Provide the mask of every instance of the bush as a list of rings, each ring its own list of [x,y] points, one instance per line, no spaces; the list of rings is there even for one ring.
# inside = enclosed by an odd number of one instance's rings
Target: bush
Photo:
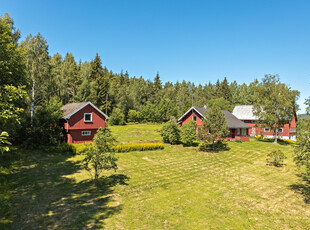
[[[193,145],[194,141],[197,139],[196,128],[197,126],[195,121],[191,121],[189,122],[184,124],[182,128],[181,129],[181,133],[180,137],[181,141],[185,146],[189,146]]]
[[[208,152],[223,150],[227,150],[228,149],[227,145],[227,141],[225,141],[219,140],[215,142],[214,145],[212,143],[202,142],[200,143],[199,147],[199,151]]]
[[[179,143],[180,139],[180,130],[178,128],[177,124],[175,122],[169,121],[163,126],[160,133],[163,138],[164,143],[177,144]]]
[[[268,165],[273,165],[277,167],[279,167],[283,165],[282,162],[283,164],[284,159],[286,159],[286,157],[282,151],[280,150],[275,150],[267,154],[267,158],[266,160]]]
[[[124,125],[126,124],[125,120],[125,116],[124,115],[119,108],[114,108],[112,111],[112,113],[110,117],[109,118],[109,124],[114,125]]]
[[[123,152],[138,151],[155,150],[160,149],[164,149],[164,145],[161,143],[130,143],[126,144],[119,144],[114,147],[116,153],[117,152]]]
[[[62,152],[76,154],[76,149],[74,145],[70,144],[67,143],[67,142],[63,142],[65,143],[62,143],[59,147]]]
[[[240,143],[242,143],[242,140],[240,139],[236,139],[235,142]]]
[[[85,143],[74,144],[74,147],[76,151],[76,154],[80,154],[83,153],[86,148],[89,148],[93,146],[93,142],[83,142]]]
[[[141,120],[141,113],[139,111],[133,110],[129,110],[128,115],[128,122],[140,122]]]

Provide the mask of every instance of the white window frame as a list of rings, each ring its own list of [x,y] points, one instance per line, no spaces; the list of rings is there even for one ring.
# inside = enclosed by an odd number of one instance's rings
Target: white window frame
[[[81,135],[84,136],[90,136],[91,135],[91,131],[89,130],[83,130],[85,131],[81,131]]]
[[[246,128],[242,128],[241,131],[241,136],[246,136],[247,135],[247,131]]]
[[[92,122],[92,113],[84,113],[84,122]],[[90,115],[90,120],[85,120],[85,116],[88,115]]]
[[[192,115],[192,120],[196,121],[197,123],[197,116],[195,114],[193,117]],[[194,118],[195,118],[195,119],[194,120]]]
[[[264,132],[270,132],[270,128],[264,128]],[[269,131],[266,131],[267,130]]]
[[[283,133],[283,128],[278,128],[278,133]]]

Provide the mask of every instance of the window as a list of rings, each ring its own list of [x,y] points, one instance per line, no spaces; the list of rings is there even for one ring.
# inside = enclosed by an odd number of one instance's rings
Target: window
[[[278,133],[283,133],[283,128],[279,128],[278,131]]]
[[[242,128],[242,136],[246,136],[247,134],[247,130],[244,128]]]
[[[240,136],[240,129],[237,129],[237,131],[236,135]]]
[[[193,116],[193,120],[196,121],[197,121],[197,116]]]
[[[90,136],[91,135],[91,131],[82,131],[81,134],[83,136]]]
[[[270,132],[270,129],[268,128],[264,128],[264,132]]]
[[[92,113],[84,113],[84,122],[92,122]]]

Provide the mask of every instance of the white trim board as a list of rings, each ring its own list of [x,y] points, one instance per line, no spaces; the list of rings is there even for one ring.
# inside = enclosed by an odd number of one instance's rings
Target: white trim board
[[[185,116],[193,109],[194,110],[199,114],[205,119],[207,119],[196,109],[194,108],[196,107],[191,107],[188,111],[183,114],[178,120],[179,121]]]
[[[70,114],[65,117],[65,119],[70,119],[71,116],[78,112],[82,109],[88,105],[90,105],[94,108],[100,113],[107,119],[109,119],[109,117],[105,114],[98,108],[93,104],[89,101],[90,102],[88,102],[84,105],[79,108]]]

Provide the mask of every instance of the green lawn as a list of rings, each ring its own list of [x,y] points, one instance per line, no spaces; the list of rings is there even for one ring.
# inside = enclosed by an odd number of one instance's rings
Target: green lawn
[[[292,160],[292,149],[290,145],[282,145],[252,140],[246,143],[229,143],[230,150],[216,153],[208,153],[198,152],[197,147],[186,147],[165,145],[165,150],[138,152],[120,153],[118,162],[119,170],[115,173],[108,173],[102,180],[100,186],[96,187],[90,182],[88,173],[81,168],[80,162],[84,157],[34,152],[23,153],[19,160],[12,162],[12,172],[9,176],[12,206],[11,211],[0,223],[0,228],[27,229],[84,229],[88,228],[125,229],[263,229],[310,229],[310,198],[309,189],[296,175],[295,166]],[[111,127],[112,131],[118,136],[119,141],[136,141],[159,140],[159,125],[131,125],[133,126]],[[265,160],[268,151],[280,149],[288,155],[284,167],[279,168],[266,166]]]

